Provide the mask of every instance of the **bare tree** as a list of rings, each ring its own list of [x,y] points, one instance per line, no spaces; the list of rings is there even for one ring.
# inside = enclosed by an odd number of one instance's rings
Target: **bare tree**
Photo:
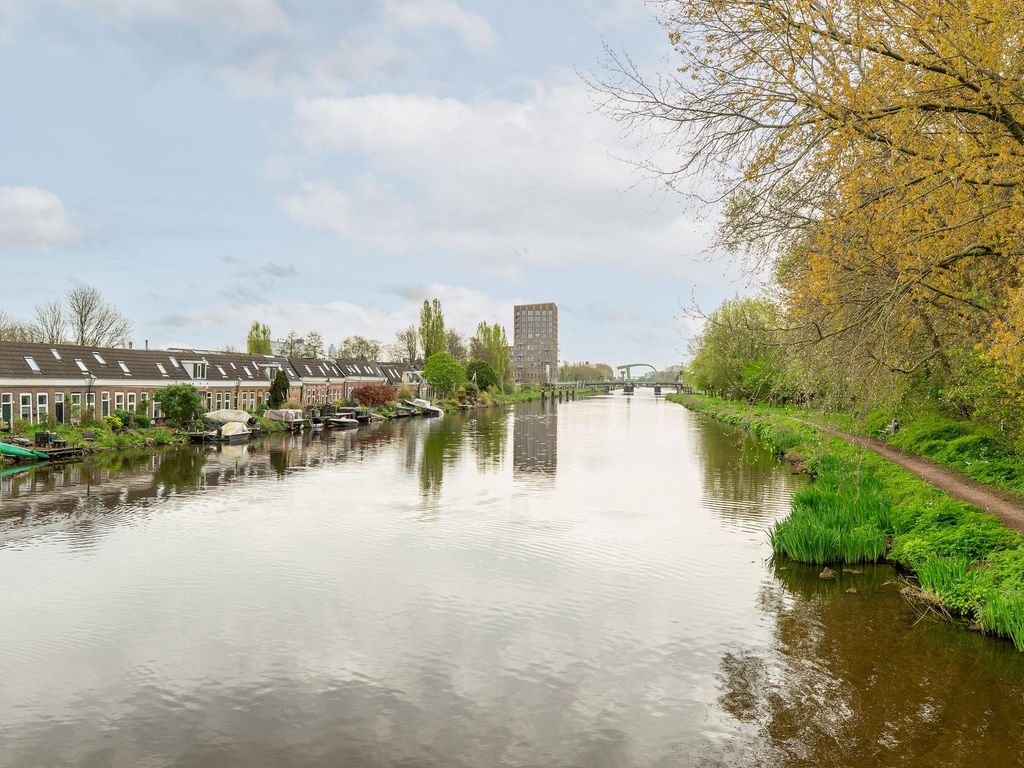
[[[33,325],[33,332],[34,340],[44,343],[54,344],[67,343],[68,318],[64,308],[59,299],[35,306],[35,321]]]
[[[66,300],[66,311],[72,339],[77,344],[83,346],[105,346],[110,347],[125,346],[129,341],[132,328],[130,321],[115,307],[105,299],[98,288],[79,283],[68,294]]]
[[[393,343],[388,345],[386,349],[388,355],[393,362],[401,362],[411,365],[415,365],[419,352],[419,343],[417,330],[415,326],[410,326],[397,332]]]
[[[36,329],[31,325],[18,320],[0,310],[0,341],[23,342],[31,342],[36,341]]]

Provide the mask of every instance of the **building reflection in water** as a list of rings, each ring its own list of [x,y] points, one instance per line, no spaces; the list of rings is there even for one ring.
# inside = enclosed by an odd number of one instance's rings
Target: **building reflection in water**
[[[513,464],[514,474],[555,475],[557,468],[557,405],[553,402],[543,403],[537,411],[526,409],[516,413],[513,425]]]

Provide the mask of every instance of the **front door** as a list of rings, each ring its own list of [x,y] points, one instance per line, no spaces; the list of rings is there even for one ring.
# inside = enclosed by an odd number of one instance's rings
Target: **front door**
[[[64,393],[55,393],[54,398],[54,413],[57,423],[65,423],[64,398]]]
[[[0,396],[0,421],[6,426],[11,426],[13,419],[13,398],[12,394],[8,393]]]

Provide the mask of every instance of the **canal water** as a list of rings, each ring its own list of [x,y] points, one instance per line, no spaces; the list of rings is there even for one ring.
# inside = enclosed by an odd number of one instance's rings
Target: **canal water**
[[[397,422],[354,432],[268,438],[251,445],[107,455],[82,464],[23,472],[0,479],[0,766],[127,766],[131,767],[456,766],[993,766],[1024,762],[1024,659],[1011,646],[920,617],[899,596],[899,576],[883,566],[824,583],[813,569],[772,561],[764,530],[787,511],[790,495],[805,482],[748,439],[649,394],[640,394]]]

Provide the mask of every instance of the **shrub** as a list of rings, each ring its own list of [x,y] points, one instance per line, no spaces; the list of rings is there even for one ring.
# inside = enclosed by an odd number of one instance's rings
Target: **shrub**
[[[103,418],[102,421],[105,427],[113,432],[120,431],[123,427],[123,421],[116,415],[110,415]]]
[[[144,413],[136,413],[134,416],[134,423],[136,427],[141,428],[149,428],[151,424],[150,418]]]
[[[154,394],[154,399],[160,403],[161,410],[168,422],[180,426],[184,426],[193,422],[205,415],[205,401],[193,385],[189,384],[173,384],[162,388]]]
[[[413,400],[418,396],[416,391],[411,387],[407,385],[403,385],[396,391],[396,401],[409,400]]]
[[[116,409],[113,413],[121,422],[124,427],[130,427],[134,421],[134,414],[131,412],[124,409]]]
[[[379,407],[395,401],[395,388],[389,384],[383,383],[369,383],[356,386],[353,390],[353,396],[360,405],[370,407]]]

